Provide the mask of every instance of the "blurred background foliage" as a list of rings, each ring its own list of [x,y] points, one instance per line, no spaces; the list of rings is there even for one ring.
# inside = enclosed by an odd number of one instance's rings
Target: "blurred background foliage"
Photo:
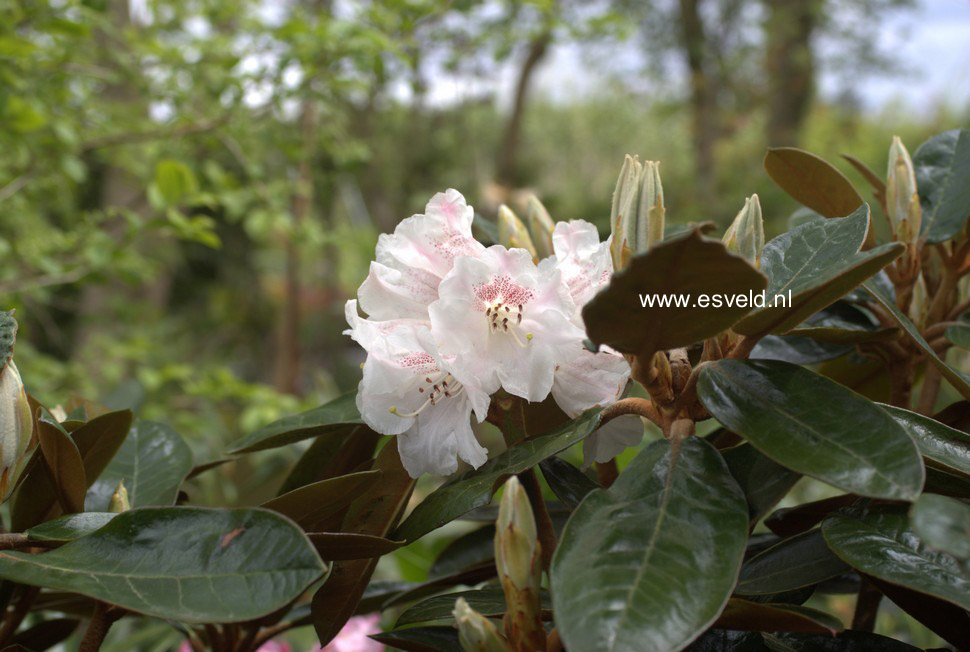
[[[18,363],[31,393],[51,408],[79,395],[173,424],[192,445],[197,462],[218,459],[229,442],[278,417],[316,405],[356,385],[361,352],[343,335],[343,306],[365,275],[378,235],[421,208],[434,191],[457,187],[487,219],[503,201],[517,208],[534,191],[558,220],[588,219],[606,234],[611,192],[625,152],[661,161],[668,221],[712,220],[724,227],[751,193],[759,192],[770,237],[782,231],[796,206],[764,175],[760,163],[767,145],[799,145],[834,161],[845,152],[882,171],[890,138],[898,133],[912,149],[933,132],[968,124],[966,98],[917,96],[909,89],[915,67],[882,41],[884,21],[916,20],[921,6],[914,0],[593,0],[0,0],[0,296],[19,313]],[[245,505],[272,495],[298,451],[283,449],[223,466],[196,479],[197,502]],[[439,542],[429,539],[396,553],[390,575],[420,581]],[[895,101],[871,103],[863,81],[877,76],[900,84]],[[820,93],[822,75],[837,80],[835,92]]]

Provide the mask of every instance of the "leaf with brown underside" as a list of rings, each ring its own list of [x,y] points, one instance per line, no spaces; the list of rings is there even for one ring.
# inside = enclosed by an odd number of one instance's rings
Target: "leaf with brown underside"
[[[764,168],[771,178],[792,197],[807,207],[826,217],[841,217],[849,214],[865,202],[845,176],[831,164],[814,154],[798,148],[788,147],[768,148],[764,161]]]

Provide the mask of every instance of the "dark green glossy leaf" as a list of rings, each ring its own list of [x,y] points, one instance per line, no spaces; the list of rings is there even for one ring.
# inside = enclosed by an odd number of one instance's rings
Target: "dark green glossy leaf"
[[[485,589],[462,591],[432,597],[422,601],[410,607],[401,614],[395,624],[395,629],[408,625],[439,620],[451,619],[456,600],[463,597],[472,609],[487,617],[500,617],[506,612],[506,603],[503,591],[499,588],[487,588]],[[551,609],[551,605],[548,594],[543,592],[540,597],[542,609],[547,612]]]
[[[574,512],[563,533],[553,559],[551,579],[556,625],[567,650],[633,651],[682,649],[715,621],[728,598],[736,578],[747,540],[748,510],[740,490],[717,451],[701,438],[689,437],[677,448],[665,440],[652,443],[634,458],[610,489],[591,492]]]
[[[124,482],[132,508],[148,506],[165,506],[174,504],[180,486],[192,468],[193,463],[191,450],[178,433],[166,424],[138,420],[132,427],[120,448],[108,466],[87,492],[86,505],[88,509],[96,511],[108,509],[111,497],[120,481]]]
[[[187,623],[238,622],[260,617],[286,606],[326,571],[304,534],[293,523],[267,509],[141,508],[119,514],[100,530],[42,554],[0,551],[0,576],[13,581],[79,593],[144,614]]]
[[[354,560],[376,558],[392,552],[403,545],[404,541],[394,541],[381,537],[363,534],[336,532],[307,533],[307,534],[322,559],[330,561],[345,560]]]
[[[960,498],[970,499],[970,477],[964,475],[960,475],[944,472],[932,466],[927,466],[927,478],[924,487],[924,491]]]
[[[63,516],[27,529],[26,533],[31,540],[45,542],[54,542],[65,543],[94,532],[104,526],[118,514],[107,512],[85,512]]]
[[[746,335],[787,332],[797,327],[810,316],[841,298],[898,257],[905,247],[898,243],[891,243],[861,252],[869,227],[869,207],[864,204],[847,217],[803,224],[775,238],[766,244],[761,259],[761,270],[768,277],[767,306],[753,311],[733,327],[736,332]]]
[[[700,372],[698,394],[705,407],[724,426],[746,438],[764,454],[791,469],[859,495],[890,499],[913,500],[918,494],[924,481],[924,468],[917,447],[900,425],[876,404],[831,380],[798,366],[778,361],[747,360],[722,360],[706,366]]]
[[[970,477],[970,435],[947,426],[931,418],[894,406],[884,405],[882,406],[913,438],[927,462],[947,472],[957,473]]]
[[[343,519],[341,531],[385,538],[397,525],[412,493],[415,482],[403,468],[398,451],[396,438],[391,438],[378,453],[373,467],[381,474],[380,482],[373,483],[351,503]],[[322,646],[326,646],[339,632],[346,622],[354,613],[377,565],[377,558],[334,562],[331,573],[326,582],[314,594],[311,605],[312,623]]]
[[[55,422],[47,419],[38,419],[37,424],[37,433],[42,453],[54,487],[55,492],[63,510],[68,513],[84,512],[84,496],[87,484],[83,462],[79,451],[68,433]]]
[[[449,576],[435,577],[425,582],[419,584],[390,598],[383,603],[382,607],[386,609],[413,602],[439,593],[443,590],[458,587],[473,586],[491,580],[497,580],[497,572],[494,562],[490,561],[485,563],[465,569]]]
[[[764,520],[764,524],[775,534],[782,537],[789,537],[809,530],[819,524],[823,519],[839,509],[853,504],[860,498],[851,494],[844,494],[777,510]]]
[[[697,230],[662,242],[645,254],[633,257],[628,268],[614,274],[608,286],[597,294],[583,309],[582,314],[589,337],[595,344],[606,344],[622,352],[647,356],[656,351],[685,346],[715,335],[729,328],[750,310],[749,293],[760,294],[768,281],[741,257],[728,253],[721,242],[703,238]],[[676,294],[689,295],[690,305],[682,307],[643,307],[640,295],[666,298]],[[693,303],[702,294],[734,297],[744,295],[745,306],[699,307]]]
[[[382,473],[378,470],[372,470],[347,475],[306,485],[264,503],[262,507],[282,513],[308,530],[316,530],[320,523],[354,501],[363,491],[372,486],[380,480]]]
[[[393,535],[393,539],[402,539],[410,542],[415,540],[476,507],[487,504],[503,478],[523,471],[577,443],[593,432],[599,421],[599,409],[593,409],[586,412],[574,421],[565,425],[552,433],[531,439],[510,448],[501,454],[491,459],[478,469],[466,472],[454,480],[436,490],[417,506],[408,518]]]
[[[927,358],[965,399],[970,400],[970,384],[966,378],[948,365],[939,357],[922,336],[916,326],[897,307],[895,301],[891,298],[875,283],[868,282],[862,285],[876,301],[886,309]]]
[[[351,473],[374,456],[375,448],[381,436],[366,426],[362,425],[330,432],[316,437],[311,445],[302,455],[278,491],[280,495],[309,484]]]
[[[356,403],[356,391],[343,395],[324,405],[303,413],[286,417],[269,424],[238,441],[230,452],[234,454],[246,453],[279,447],[331,432],[352,428],[363,424]]]
[[[789,331],[790,335],[810,338],[820,342],[825,342],[835,344],[857,344],[895,340],[899,337],[900,331],[896,328],[888,328],[872,329],[857,327],[839,327],[828,325],[822,326],[811,326],[799,327]]]
[[[922,652],[920,649],[885,636],[866,632],[847,630],[836,636],[788,633],[764,634],[764,638],[767,645],[766,649],[775,652]]]
[[[749,444],[745,444],[721,451],[731,473],[744,493],[748,506],[750,523],[754,524],[767,514],[791,489],[802,475],[778,464]]]
[[[129,410],[101,414],[73,431],[71,436],[81,456],[88,486],[99,477],[122,444],[130,428],[133,415]],[[38,464],[23,481],[15,497],[11,514],[12,530],[21,531],[60,514],[55,492],[45,468]]]
[[[933,550],[923,543],[909,527],[908,518],[904,508],[886,508],[879,511],[855,510],[827,518],[822,525],[823,535],[832,551],[844,561],[861,572],[887,582],[950,602],[964,609],[970,609],[970,566],[947,554]]]
[[[819,530],[812,530],[781,541],[747,561],[742,568],[735,592],[740,595],[760,595],[780,593],[814,585],[845,572],[850,568],[830,551]]]
[[[970,184],[966,183],[970,175],[970,129],[944,131],[920,145],[914,153],[913,162],[922,209],[921,232],[930,243],[939,243],[951,239],[963,229],[970,214]]]
[[[748,631],[795,632],[833,635],[843,630],[843,623],[836,618],[820,610],[799,605],[759,603],[732,597],[714,625],[718,628]]]
[[[494,544],[495,526],[491,524],[476,529],[453,540],[442,550],[434,561],[429,571],[429,576],[433,578],[446,576],[455,574],[471,567],[478,566],[493,560],[494,556]]]
[[[457,630],[451,626],[437,626],[435,627],[417,627],[398,630],[372,635],[371,638],[387,646],[408,652],[464,652],[459,642]]]
[[[556,455],[540,462],[540,467],[544,478],[558,498],[570,509],[574,509],[588,493],[600,486],[579,469]]]
[[[15,343],[18,325],[14,315],[14,311],[0,311],[0,372],[5,367],[12,357]]]
[[[778,360],[796,364],[811,365],[841,357],[854,350],[854,346],[846,344],[836,344],[821,342],[805,337],[767,335],[759,340],[749,357],[753,359],[763,359]]]
[[[948,553],[962,560],[970,560],[970,505],[954,498],[932,494],[922,494],[913,505],[910,514],[910,519],[913,530],[927,546]]]
[[[792,197],[807,207],[828,218],[834,218],[844,216],[855,210],[864,201],[846,177],[832,165],[823,159],[807,151],[792,147],[768,148],[764,161],[764,168],[771,178]]]

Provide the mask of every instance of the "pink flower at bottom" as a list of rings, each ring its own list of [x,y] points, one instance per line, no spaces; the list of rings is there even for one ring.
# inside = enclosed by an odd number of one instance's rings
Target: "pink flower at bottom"
[[[344,626],[334,639],[323,648],[317,647],[311,652],[381,652],[385,649],[382,644],[370,638],[369,635],[379,633],[381,630],[378,624],[380,617],[378,613],[352,617]]]

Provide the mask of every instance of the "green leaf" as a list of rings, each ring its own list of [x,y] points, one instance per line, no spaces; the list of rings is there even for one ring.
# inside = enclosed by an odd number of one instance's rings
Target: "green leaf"
[[[963,560],[970,560],[970,505],[953,498],[932,494],[922,494],[913,505],[910,514],[910,520],[914,531],[927,546],[946,553]]]
[[[847,571],[849,567],[830,551],[819,530],[815,529],[781,541],[747,561],[742,568],[735,592],[740,595],[765,595],[781,593],[817,584]]]
[[[614,274],[608,286],[598,294],[581,310],[589,338],[596,344],[606,344],[621,352],[649,356],[656,351],[685,346],[715,335],[729,328],[752,308],[751,298],[766,287],[767,280],[744,259],[728,252],[721,242],[705,238],[697,230],[666,240],[642,255],[634,256],[627,268]],[[643,306],[642,299],[671,299],[670,295],[689,295],[687,305],[682,307]],[[699,307],[695,303],[702,294],[732,297],[732,305]],[[737,295],[743,295],[744,306],[733,301]]]
[[[737,598],[731,598],[715,624],[717,628],[752,631],[791,632],[826,634],[833,636],[844,629],[842,622],[833,616],[817,609],[796,605],[771,603],[767,604],[754,602]]]
[[[958,326],[950,326],[945,331],[945,336],[947,340],[956,346],[965,350],[970,350],[970,325],[960,325]]]
[[[0,578],[55,590],[75,592],[150,616],[187,623],[239,622],[258,618],[278,610],[296,598],[326,570],[303,533],[293,523],[268,510],[172,507],[164,508],[143,508],[121,513],[97,531],[41,555],[0,550]]]
[[[338,532],[310,532],[308,536],[322,559],[330,561],[345,560],[353,560],[377,558],[394,551],[404,545],[404,541],[395,541],[372,535]]]
[[[852,494],[844,494],[805,503],[792,507],[778,509],[765,519],[764,524],[773,533],[782,537],[793,536],[807,531],[820,524],[822,520],[837,510],[854,504],[860,499]]]
[[[104,526],[118,514],[107,512],[84,512],[60,517],[35,526],[26,531],[28,538],[34,541],[54,543],[65,543],[94,532]]]
[[[95,511],[106,511],[119,482],[123,481],[128,493],[129,501],[132,508],[148,506],[165,506],[174,504],[181,484],[193,467],[192,451],[178,433],[166,424],[139,420],[132,427],[118,451],[99,478],[91,486],[87,493],[86,504],[88,509]]]
[[[183,199],[198,191],[198,183],[192,170],[185,164],[177,160],[163,159],[157,163],[154,176],[154,183],[161,197],[164,201],[164,205],[173,206],[179,203]]]
[[[84,511],[84,496],[87,486],[84,467],[79,451],[67,432],[55,422],[46,418],[36,420],[39,443],[57,498],[65,512],[74,513]]]
[[[810,222],[792,229],[767,243],[762,254],[761,270],[768,278],[767,299],[769,306],[757,309],[733,327],[736,332],[746,335],[757,335],[767,333],[784,333],[795,328],[818,311],[830,305],[897,258],[905,248],[901,243],[890,243],[865,251],[860,250],[869,229],[869,206],[864,204],[847,217]]]
[[[373,470],[355,473],[310,484],[277,497],[263,504],[262,507],[284,514],[307,530],[317,530],[321,523],[347,506],[357,498],[362,491],[371,487],[380,480],[381,474],[380,470]]]
[[[593,409],[586,412],[577,419],[549,434],[527,440],[506,450],[501,454],[491,459],[478,469],[468,471],[435,491],[422,501],[394,534],[393,538],[411,542],[475,508],[489,503],[492,495],[504,478],[521,472],[581,441],[595,430],[599,422],[599,409]]]
[[[753,524],[759,521],[786,495],[800,478],[800,474],[777,463],[757,450],[753,445],[747,444],[720,451],[731,473],[744,493],[748,505],[749,521]]]
[[[462,591],[431,597],[408,608],[400,615],[394,627],[399,628],[408,625],[439,620],[452,619],[452,611],[458,598],[464,598],[472,609],[487,617],[498,617],[503,615],[507,608],[503,590],[499,588],[488,588],[484,589]],[[548,594],[544,592],[540,596],[542,609],[548,613],[551,607]]]
[[[970,650],[970,612],[950,603],[895,585],[869,577],[874,586],[897,606],[905,611],[919,622],[951,644],[957,650]]]
[[[811,365],[839,358],[854,350],[854,345],[821,342],[805,337],[767,335],[759,340],[749,356],[753,359],[760,359],[779,360],[796,364]]]
[[[809,152],[793,147],[768,148],[764,161],[764,167],[769,176],[792,197],[807,207],[828,218],[833,218],[847,215],[856,209],[864,201],[849,181],[839,170],[823,159]]]
[[[819,635],[788,633],[764,634],[764,638],[769,645],[764,649],[774,652],[921,652],[920,649],[885,636],[866,632],[847,630],[834,637],[830,635]]]
[[[435,626],[433,627],[417,627],[398,630],[373,635],[369,637],[389,647],[408,652],[464,652],[459,642],[457,630],[452,626]]]
[[[543,475],[550,488],[563,503],[571,509],[575,508],[588,493],[598,488],[598,484],[592,480],[583,472],[568,462],[557,456],[553,456],[542,461],[539,465]]]
[[[892,316],[927,358],[965,399],[970,400],[970,384],[966,378],[948,365],[939,357],[922,336],[916,326],[910,321],[908,317],[899,310],[894,300],[890,297],[877,285],[871,282],[867,282],[862,285]]]
[[[479,566],[493,560],[494,556],[494,544],[495,528],[493,523],[471,531],[454,539],[448,543],[435,559],[429,571],[429,577],[435,578],[453,575],[469,568]]]
[[[18,326],[13,310],[9,311],[0,311],[0,371],[3,370],[12,357],[15,343]]]
[[[887,582],[950,602],[964,609],[970,609],[970,568],[946,553],[934,551],[925,545],[909,527],[905,507],[876,511],[853,511],[828,518],[822,524],[823,535],[831,550],[851,566],[861,572]]]
[[[317,408],[297,415],[287,416],[264,427],[238,441],[230,453],[236,454],[247,453],[279,447],[331,432],[349,429],[363,424],[356,403],[356,392],[351,392]]]
[[[721,424],[745,438],[767,456],[789,468],[858,495],[899,500],[913,500],[919,493],[924,480],[924,467],[916,445],[901,426],[876,404],[829,379],[801,367],[778,361],[750,360],[722,360],[705,366],[700,372],[697,392],[702,403]]]
[[[676,446],[665,440],[652,443],[634,458],[610,489],[591,492],[573,513],[563,533],[552,563],[551,584],[557,628],[567,650],[681,650],[716,620],[727,600],[736,579],[747,539],[748,511],[742,494],[717,451],[704,440],[691,436]]]
[[[373,467],[381,473],[381,481],[373,484],[351,503],[343,520],[341,531],[385,538],[399,521],[416,483],[403,468],[398,451],[396,438],[391,438],[378,453]],[[329,578],[314,594],[311,605],[312,623],[322,646],[326,646],[338,633],[355,611],[377,565],[377,559],[335,561]]]
[[[913,163],[922,209],[922,221],[921,232],[929,243],[939,243],[951,239],[963,229],[970,214],[970,184],[966,183],[970,175],[970,129],[944,131],[920,145],[913,155]]]
[[[928,464],[949,472],[961,474],[970,478],[970,435],[945,425],[931,418],[900,408],[888,405],[881,406],[906,430],[916,443]]]

